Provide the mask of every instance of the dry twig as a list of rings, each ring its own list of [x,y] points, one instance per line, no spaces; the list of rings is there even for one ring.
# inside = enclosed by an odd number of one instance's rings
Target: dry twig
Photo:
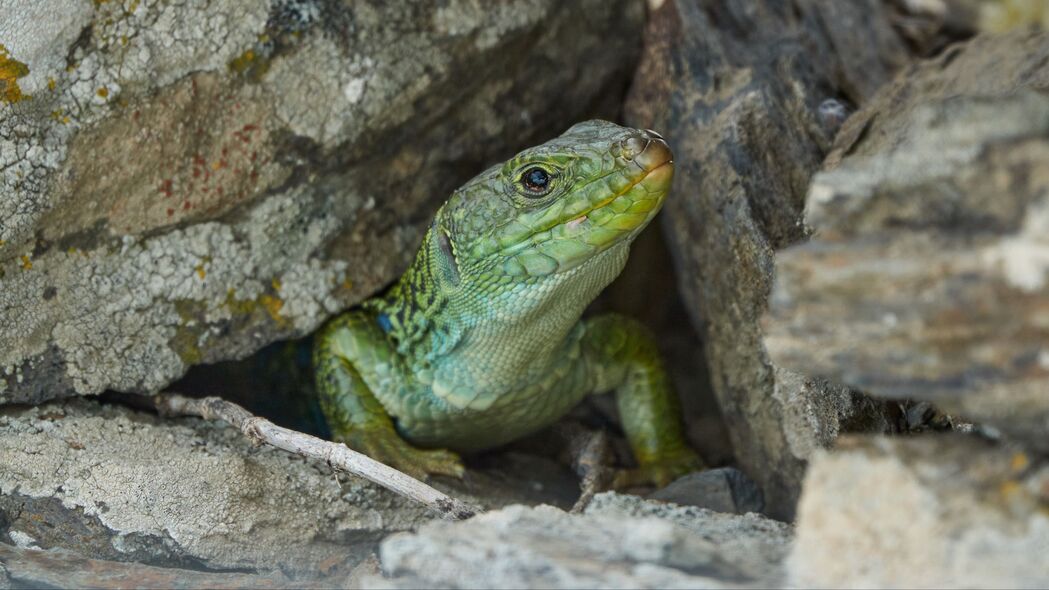
[[[325,461],[331,468],[362,477],[405,497],[423,504],[440,513],[442,517],[453,520],[466,519],[478,513],[479,509],[447,495],[416,479],[358,452],[351,450],[344,444],[331,442],[303,433],[278,426],[263,418],[255,416],[239,405],[216,397],[196,399],[173,393],[162,393],[153,397],[154,406],[160,414],[174,416],[195,416],[210,420],[220,419],[236,427],[256,445],[265,444],[305,457]]]
[[[608,489],[612,474],[609,465],[611,461],[611,446],[606,432],[602,430],[592,431],[584,431],[573,434],[570,445],[573,465],[574,469],[581,479],[580,484],[581,494],[572,508],[571,513],[580,513],[586,508],[597,493]]]

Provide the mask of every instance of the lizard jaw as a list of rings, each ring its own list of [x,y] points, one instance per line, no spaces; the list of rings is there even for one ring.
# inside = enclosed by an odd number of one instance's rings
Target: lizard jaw
[[[566,227],[570,229],[573,229],[577,227],[587,220],[588,218],[587,214],[584,214],[579,217],[569,221],[565,223]]]

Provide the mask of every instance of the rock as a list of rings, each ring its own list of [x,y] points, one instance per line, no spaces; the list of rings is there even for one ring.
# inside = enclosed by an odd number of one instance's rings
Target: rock
[[[421,587],[478,588],[554,587],[565,588],[713,588],[773,584],[781,577],[780,565],[788,549],[792,533],[787,525],[756,515],[739,516],[720,514],[705,510],[643,501],[638,498],[607,493],[598,495],[584,515],[572,515],[550,506],[512,506],[457,523],[435,522],[423,526],[416,534],[396,534],[383,542],[379,556],[388,579],[364,579],[364,587],[407,588]]]
[[[1003,32],[1016,29],[1039,27],[1045,30],[1049,30],[1049,4],[1036,0],[993,0],[979,3],[979,22],[982,30],[993,32]]]
[[[908,42],[910,46],[923,56],[931,56],[937,54],[950,44],[964,38],[972,37],[981,27],[981,6],[992,3],[984,0],[889,0],[887,4],[892,13],[893,26]]]
[[[422,507],[354,476],[336,478],[327,467],[271,448],[253,448],[238,430],[194,419],[164,420],[115,405],[102,406],[81,399],[9,411],[0,416],[0,540],[25,548],[66,549],[84,558],[180,568],[269,573],[276,571],[296,579],[343,577],[391,532],[408,530],[436,516]],[[553,502],[570,507],[577,489],[564,499],[550,486],[557,478],[539,475],[549,487],[538,489],[531,477],[505,473],[495,476],[471,471],[463,483],[454,484],[449,493],[489,507],[515,503]],[[524,465],[531,475],[544,473],[533,462]]]
[[[1023,453],[959,434],[893,438],[875,437],[842,439],[833,452],[820,452],[812,459],[799,508],[796,542],[789,561],[790,582],[797,587],[882,588],[1007,587],[1039,588],[1049,584],[1045,550],[1049,543],[1049,466]]]
[[[1037,449],[1049,451],[1049,331],[1046,314],[1049,286],[1049,139],[1049,33],[1027,33],[978,38],[914,69],[847,121],[824,170],[815,177],[807,198],[806,222],[817,232],[813,241],[777,253],[777,276],[766,327],[768,352],[778,365],[852,386],[881,397],[922,399],[953,415],[990,426]]]
[[[649,495],[648,499],[668,502],[679,505],[700,507],[718,512],[744,514],[751,512],[761,512],[764,508],[764,499],[761,491],[754,482],[738,469],[732,468],[718,468],[685,475],[662,489]]]
[[[775,251],[805,238],[801,209],[809,180],[830,148],[839,119],[819,106],[832,98],[848,109],[861,104],[914,57],[892,25],[885,4],[874,0],[810,0],[786,3],[778,1],[680,0],[665,2],[649,23],[642,60],[626,105],[628,123],[661,131],[675,150],[677,165],[675,185],[662,219],[669,236],[680,283],[693,322],[702,337],[710,376],[741,468],[758,479],[771,515],[788,519],[792,517],[807,455],[830,442],[842,431],[890,431],[896,429],[894,410],[847,389],[776,366],[765,353],[760,322],[772,281]]]
[[[265,576],[241,573],[213,573],[174,568],[166,568],[121,562],[87,559],[63,550],[22,549],[0,543],[0,588],[70,588],[121,589],[131,587],[146,589],[204,589],[217,588],[240,589],[315,588],[310,583],[296,582],[276,573]]]
[[[643,6],[639,0],[528,0],[442,3],[301,1],[113,2],[0,0],[0,281],[0,398],[1,402],[35,403],[58,396],[113,391],[155,392],[198,363],[244,357],[270,341],[306,334],[333,313],[377,291],[406,266],[432,213],[453,188],[489,164],[593,114],[614,113],[638,48]]]

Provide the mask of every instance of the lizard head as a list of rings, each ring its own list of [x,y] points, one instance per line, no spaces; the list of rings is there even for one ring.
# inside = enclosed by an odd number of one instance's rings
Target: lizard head
[[[483,172],[455,192],[436,217],[431,233],[458,272],[517,277],[541,277],[572,270],[616,245],[632,240],[657,214],[670,188],[673,174],[672,151],[657,133],[629,128],[602,121],[589,121],[573,126],[562,135],[542,145],[525,150],[504,163]]]

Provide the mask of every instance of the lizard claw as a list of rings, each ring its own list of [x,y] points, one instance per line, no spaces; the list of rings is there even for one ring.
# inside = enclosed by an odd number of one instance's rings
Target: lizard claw
[[[618,490],[634,487],[653,485],[660,488],[665,486],[685,474],[705,469],[705,465],[696,453],[689,449],[685,449],[672,455],[642,463],[639,468],[618,470],[613,480],[612,487]]]
[[[464,467],[461,459],[457,453],[443,449],[423,449],[413,446],[392,431],[373,430],[356,432],[340,438],[350,447],[417,479],[424,480],[430,475],[447,475],[462,479],[464,472]]]

